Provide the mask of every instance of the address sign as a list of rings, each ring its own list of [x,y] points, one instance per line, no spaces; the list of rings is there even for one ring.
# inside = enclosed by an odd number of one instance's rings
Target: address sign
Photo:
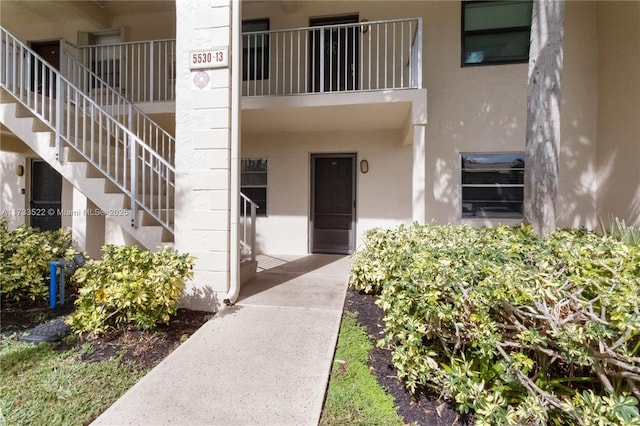
[[[228,46],[223,47],[218,47],[204,50],[190,51],[189,68],[191,69],[224,68],[229,66],[228,55]]]

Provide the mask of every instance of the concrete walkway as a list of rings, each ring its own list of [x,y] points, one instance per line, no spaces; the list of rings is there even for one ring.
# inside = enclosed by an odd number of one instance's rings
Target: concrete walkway
[[[337,338],[347,285],[350,258],[344,256],[330,255],[311,255],[303,257],[259,257],[257,277],[243,285],[238,304],[223,309],[118,400],[92,424],[97,425],[120,425],[124,424],[147,425],[317,425],[321,411]]]

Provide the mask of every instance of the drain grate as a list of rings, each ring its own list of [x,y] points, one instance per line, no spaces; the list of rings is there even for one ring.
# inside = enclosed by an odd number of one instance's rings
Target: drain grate
[[[65,322],[65,317],[60,317],[45,323],[37,326],[23,333],[19,338],[20,341],[33,343],[58,341],[71,333],[71,329]]]

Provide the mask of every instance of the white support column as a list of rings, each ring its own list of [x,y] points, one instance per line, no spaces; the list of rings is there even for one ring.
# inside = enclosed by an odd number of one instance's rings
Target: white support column
[[[63,216],[63,226],[70,226],[71,226],[73,242],[77,249],[87,252],[90,258],[99,259],[102,255],[101,248],[105,243],[105,216],[100,214],[100,209],[92,202],[77,188],[72,187],[72,205],[70,209],[65,206],[65,201],[63,195],[63,210],[71,212],[70,220],[72,224],[68,225],[64,223],[65,218]]]
[[[426,163],[426,126],[423,124],[413,124],[413,158],[412,181],[412,219],[422,224],[425,223],[426,217],[425,203]]]
[[[230,191],[231,171],[230,165],[232,140],[230,123],[231,61],[226,66],[194,69],[190,53],[197,51],[209,51],[215,48],[229,48],[231,41],[231,0],[181,0],[176,3],[177,30],[176,53],[176,148],[175,247],[179,252],[187,252],[197,257],[194,269],[194,277],[185,291],[184,304],[192,309],[217,310],[229,288],[231,254],[230,227],[231,195]]]
[[[424,224],[426,220],[426,148],[427,102],[427,92],[424,88],[415,92],[414,98],[412,102],[411,112],[405,125],[405,131],[403,135],[403,144],[411,144],[413,153],[412,174],[412,220]]]

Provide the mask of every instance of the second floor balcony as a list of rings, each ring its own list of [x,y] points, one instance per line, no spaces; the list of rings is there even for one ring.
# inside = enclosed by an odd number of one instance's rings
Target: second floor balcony
[[[243,33],[243,96],[272,96],[338,92],[371,91],[414,88],[421,88],[422,71],[421,66],[421,20],[417,18],[333,25],[325,25],[294,29]]]
[[[422,88],[422,22],[420,18],[401,19],[333,25],[321,25],[295,29],[249,32],[243,33],[242,96],[251,97],[381,91]],[[105,82],[117,89],[131,101],[138,103],[175,102],[176,55],[176,40],[155,40],[149,41],[79,47],[78,58]],[[90,81],[84,81],[85,85],[96,85]]]

